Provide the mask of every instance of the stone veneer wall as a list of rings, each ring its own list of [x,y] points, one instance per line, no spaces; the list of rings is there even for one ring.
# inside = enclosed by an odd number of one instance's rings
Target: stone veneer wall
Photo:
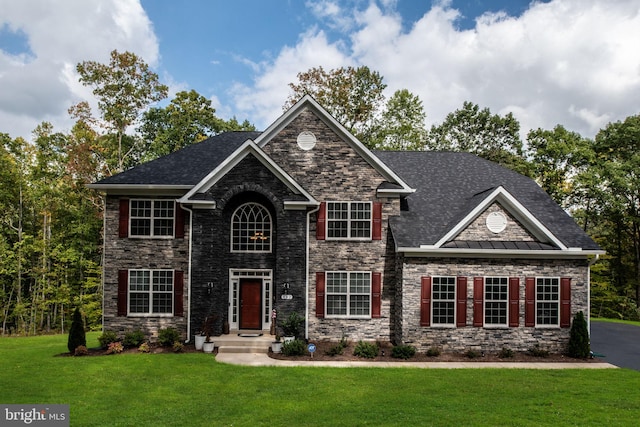
[[[495,203],[490,206],[481,214],[458,235],[452,240],[467,241],[534,241],[536,240],[515,218],[498,203]],[[486,224],[487,217],[494,212],[499,212],[506,216],[507,222],[506,227],[501,233],[495,233],[489,230]]]
[[[309,338],[338,340],[343,336],[353,340],[389,340],[391,333],[391,286],[394,281],[387,259],[388,217],[399,214],[399,199],[377,198],[376,190],[385,179],[352,148],[310,110],[305,110],[267,144],[263,149],[318,201],[370,201],[383,203],[382,240],[370,241],[316,241],[316,215],[312,213],[309,234],[309,283],[308,308]],[[315,272],[336,271],[341,270],[383,272],[381,317],[376,319],[322,319],[315,316],[316,301]],[[303,131],[311,131],[317,138],[316,147],[307,151],[300,149],[296,144],[297,136]]]
[[[158,329],[174,327],[186,338],[186,329],[188,264],[189,214],[185,211],[185,237],[178,239],[122,238],[118,237],[119,197],[107,196],[105,208],[104,276],[103,317],[103,330],[115,331],[121,335],[129,331],[140,329],[153,341],[157,338]],[[182,270],[184,274],[184,293],[183,302],[185,317],[162,317],[150,315],[144,316],[117,316],[118,284],[118,271],[125,269],[165,269]]]
[[[580,310],[589,316],[588,297],[588,262],[584,260],[568,260],[498,259],[494,260],[472,259],[423,259],[405,258],[403,268],[404,276],[398,293],[402,300],[400,305],[403,315],[403,319],[400,331],[396,336],[396,342],[412,343],[420,351],[425,351],[431,347],[438,347],[446,351],[465,351],[470,349],[485,351],[498,351],[504,347],[517,351],[526,351],[539,344],[541,348],[554,352],[565,352],[569,337],[569,328],[537,328],[524,326],[525,294],[525,278],[538,276],[557,277],[571,277],[571,318]],[[519,327],[503,328],[473,327],[473,276],[497,276],[520,277]],[[421,280],[422,276],[467,276],[467,326],[446,328],[420,326],[420,306]]]

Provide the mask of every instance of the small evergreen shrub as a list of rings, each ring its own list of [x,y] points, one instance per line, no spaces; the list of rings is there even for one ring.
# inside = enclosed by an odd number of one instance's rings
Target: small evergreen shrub
[[[513,358],[515,355],[514,351],[506,347],[503,347],[501,351],[499,352],[498,357],[501,358]]]
[[[354,350],[354,355],[360,357],[371,359],[375,358],[378,354],[379,348],[378,350],[378,345],[362,341],[359,341]]]
[[[70,353],[74,353],[76,348],[80,346],[86,346],[86,337],[85,333],[84,322],[80,311],[78,307],[74,310],[73,318],[69,333],[68,340],[68,349]]]
[[[287,356],[300,356],[305,354],[306,349],[305,342],[301,340],[296,339],[296,340],[285,342],[282,347],[282,353]]]
[[[145,337],[143,332],[139,330],[134,330],[136,331],[131,331],[126,333],[122,342],[125,348],[131,348],[138,347],[145,341]]]
[[[149,353],[150,351],[150,347],[148,342],[144,342],[138,347],[138,351],[142,353]]]
[[[81,345],[81,346],[76,347],[75,351],[74,352],[74,356],[83,356],[88,354],[88,350],[86,346]]]
[[[107,349],[106,354],[118,354],[123,352],[124,351],[124,347],[121,342],[117,341],[119,342],[113,342],[109,344]]]
[[[437,357],[441,355],[441,350],[437,347],[431,347],[427,350],[426,355],[429,357]]]
[[[101,346],[101,348],[106,349],[108,348],[109,344],[119,341],[118,337],[116,333],[112,331],[104,331],[98,338],[98,340]]]
[[[179,341],[175,341],[172,346],[173,351],[176,353],[181,353],[184,349],[184,345]]]
[[[399,345],[393,347],[391,355],[393,358],[409,359],[415,355],[416,351],[414,347],[407,345]]]
[[[160,345],[164,347],[168,347],[173,346],[173,343],[180,340],[180,334],[175,328],[169,327],[170,328],[159,329],[158,334],[158,341]]]
[[[585,359],[589,357],[590,353],[590,346],[589,335],[586,321],[583,312],[581,311],[575,314],[571,327],[568,349],[569,357]]]
[[[473,359],[480,358],[482,355],[483,354],[475,350],[469,349],[471,350],[467,350],[464,355],[465,355],[466,358]]]
[[[529,352],[532,356],[536,357],[545,358],[549,356],[549,351],[544,349],[539,346],[537,343],[534,347],[529,350]]]
[[[335,345],[331,347],[327,350],[325,352],[326,355],[330,356],[334,356],[343,354],[343,352],[347,345],[347,340],[343,337],[338,344]]]

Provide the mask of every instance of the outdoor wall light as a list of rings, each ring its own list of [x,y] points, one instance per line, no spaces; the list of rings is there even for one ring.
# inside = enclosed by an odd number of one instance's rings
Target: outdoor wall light
[[[207,285],[207,293],[209,296],[212,292],[213,288],[213,282],[208,282]]]

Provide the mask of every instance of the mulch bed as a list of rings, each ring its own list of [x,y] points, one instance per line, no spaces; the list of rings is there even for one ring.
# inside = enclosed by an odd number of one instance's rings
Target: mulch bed
[[[372,359],[365,358],[353,355],[354,350],[356,343],[350,341],[341,354],[333,356],[326,354],[327,351],[336,345],[336,342],[324,341],[313,341],[317,348],[312,359],[308,352],[303,356],[286,356],[281,353],[277,354],[270,351],[269,356],[274,359],[287,360],[332,361],[362,361],[385,362],[482,362],[526,362],[541,363],[550,362],[591,363],[598,363],[603,361],[597,358],[585,359],[575,359],[562,354],[550,354],[545,357],[535,356],[525,352],[515,352],[512,358],[500,358],[498,353],[485,353],[479,357],[475,358],[471,358],[463,353],[448,352],[448,353],[443,352],[438,356],[428,356],[424,353],[417,353],[409,359],[392,358],[391,344],[383,345],[377,357]]]

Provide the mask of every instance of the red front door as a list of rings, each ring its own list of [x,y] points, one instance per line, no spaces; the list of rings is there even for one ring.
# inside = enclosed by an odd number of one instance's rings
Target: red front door
[[[239,325],[240,329],[261,329],[261,321],[262,281],[253,279],[241,279],[240,284],[240,314]]]

